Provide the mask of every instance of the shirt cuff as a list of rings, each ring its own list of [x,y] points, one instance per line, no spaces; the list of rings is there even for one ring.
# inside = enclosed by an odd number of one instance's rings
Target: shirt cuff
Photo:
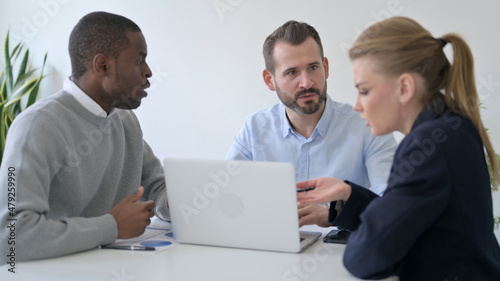
[[[170,212],[169,208],[168,199],[166,195],[166,190],[163,190],[162,192],[156,200],[155,205],[155,215],[162,220],[170,222]]]

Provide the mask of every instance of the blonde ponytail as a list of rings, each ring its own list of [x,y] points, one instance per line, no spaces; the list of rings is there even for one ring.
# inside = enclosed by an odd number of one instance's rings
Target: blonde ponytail
[[[361,34],[353,45],[349,52],[351,60],[367,55],[371,55],[377,58],[379,70],[391,75],[399,75],[403,73],[418,73],[426,82],[426,91],[429,96],[423,97],[428,101],[437,95],[441,95],[444,88],[444,101],[451,110],[470,119],[476,127],[488,156],[491,167],[492,184],[497,187],[500,183],[500,175],[496,155],[480,117],[478,94],[475,83],[473,57],[469,47],[461,37],[455,34],[448,34],[440,38],[436,39],[418,23],[406,17],[393,17],[377,23],[368,28]],[[450,64],[443,51],[443,46],[449,42],[453,47],[453,64]]]
[[[495,187],[500,184],[500,176],[497,158],[494,150],[480,116],[479,99],[475,82],[473,59],[470,49],[464,40],[459,36],[455,34],[448,34],[442,37],[443,40],[450,43],[453,47],[453,63],[449,70],[445,90],[445,103],[451,110],[469,118],[475,126],[480,136],[488,156],[489,161],[491,168],[492,182]]]

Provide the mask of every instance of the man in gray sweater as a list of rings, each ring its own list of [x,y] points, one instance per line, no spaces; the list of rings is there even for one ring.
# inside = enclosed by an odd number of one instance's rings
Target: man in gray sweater
[[[95,12],[84,16],[75,27],[70,35],[69,50],[73,73],[64,83],[63,89],[57,93],[39,101],[17,117],[10,128],[0,171],[0,236],[0,266],[18,261],[59,256],[86,250],[112,242],[118,238],[131,238],[142,234],[154,214],[163,219],[169,219],[164,177],[161,164],[143,138],[139,122],[131,110],[139,106],[142,98],[147,96],[145,89],[149,87],[148,78],[153,75],[146,61],[147,46],[140,28],[130,20],[121,16],[102,12]]]

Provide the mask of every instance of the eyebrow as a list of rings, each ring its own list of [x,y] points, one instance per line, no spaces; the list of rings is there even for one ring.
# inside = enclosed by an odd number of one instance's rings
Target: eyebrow
[[[285,74],[289,72],[289,71],[293,71],[297,70],[297,67],[291,67],[286,69],[281,73],[284,74]],[[308,67],[316,65],[320,65],[320,62],[315,61],[315,62],[310,63],[307,65]]]
[[[362,85],[367,83],[363,81],[360,81],[362,82],[357,82],[359,83],[355,84],[356,89],[357,88]]]
[[[291,71],[294,71],[298,68],[296,67],[290,67],[292,68],[288,68],[283,71],[282,70],[282,74],[285,74]]]

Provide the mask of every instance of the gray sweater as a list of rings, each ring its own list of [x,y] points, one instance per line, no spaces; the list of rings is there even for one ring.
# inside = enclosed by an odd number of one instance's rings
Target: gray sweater
[[[142,200],[153,200],[156,204],[156,216],[168,220],[169,214],[166,202],[165,182],[161,163],[144,140],[138,120],[131,110],[116,110],[106,118],[97,116],[88,111],[69,93],[61,91],[59,93],[41,100],[17,117],[10,128],[0,171],[0,265],[4,265],[10,259],[7,254],[14,252],[16,261],[44,258],[63,255],[94,248],[100,245],[113,242],[117,237],[117,225],[109,211],[121,200],[134,192],[142,185],[146,189]]]

